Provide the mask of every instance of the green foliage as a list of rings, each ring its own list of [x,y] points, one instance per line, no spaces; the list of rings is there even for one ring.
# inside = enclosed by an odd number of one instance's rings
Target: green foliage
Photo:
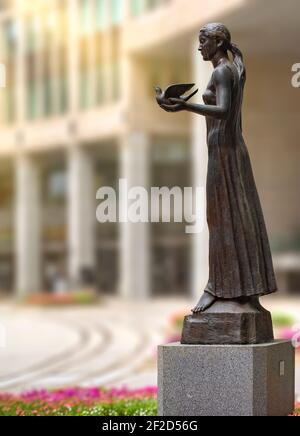
[[[19,401],[10,403],[0,403],[0,416],[157,416],[157,404],[155,399],[147,399],[145,400],[127,400],[110,403],[95,404],[88,406],[87,404],[81,403],[70,405],[45,404],[44,402],[23,402]]]
[[[291,327],[295,324],[295,320],[294,317],[288,314],[284,313],[274,313],[272,316],[274,327],[278,328],[287,327],[285,328]]]
[[[157,416],[157,407],[156,400],[151,400],[135,400],[123,401],[112,404],[105,404],[97,405],[91,409],[83,411],[83,416]]]

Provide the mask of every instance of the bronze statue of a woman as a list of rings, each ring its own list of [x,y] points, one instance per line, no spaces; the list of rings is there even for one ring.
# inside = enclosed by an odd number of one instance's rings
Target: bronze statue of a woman
[[[190,103],[182,98],[169,99],[168,104],[159,104],[167,112],[189,111],[206,117],[207,129],[208,154],[209,158],[207,180],[207,218],[210,236],[209,251],[209,280],[203,295],[193,311],[195,314],[206,311],[218,300],[252,299],[258,301],[258,297],[275,292],[277,289],[268,237],[261,206],[255,183],[248,152],[243,138],[241,113],[246,73],[242,53],[231,41],[231,33],[222,23],[211,23],[201,29],[199,38],[200,44],[199,50],[205,61],[211,61],[214,69],[211,79],[203,96],[204,105]],[[232,61],[229,55],[229,51],[232,55]]]

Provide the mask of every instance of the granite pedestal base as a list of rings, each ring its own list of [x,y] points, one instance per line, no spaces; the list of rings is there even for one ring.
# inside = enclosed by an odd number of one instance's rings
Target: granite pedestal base
[[[177,343],[158,347],[158,416],[276,416],[286,416],[293,412],[295,396],[295,350],[289,341],[275,341],[267,344],[253,345],[184,345]]]

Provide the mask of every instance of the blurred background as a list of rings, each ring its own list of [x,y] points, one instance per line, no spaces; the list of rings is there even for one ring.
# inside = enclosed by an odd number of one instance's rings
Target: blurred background
[[[205,186],[207,151],[204,120],[186,113],[168,114],[158,109],[154,97],[154,85],[165,87],[172,83],[196,83],[200,92],[194,101],[199,101],[211,75],[211,66],[203,62],[197,50],[199,28],[208,21],[222,21],[231,29],[233,39],[244,53],[248,74],[244,106],[244,133],[251,157],[269,234],[280,293],[265,300],[265,305],[275,313],[278,336],[291,338],[298,331],[300,323],[300,146],[300,90],[292,87],[292,65],[299,62],[300,4],[298,0],[101,0],[2,0],[0,4],[0,62],[6,66],[6,87],[0,90],[0,318],[6,342],[0,351],[0,390],[10,390],[83,384],[155,384],[155,345],[177,336],[180,329],[174,327],[200,295],[206,285],[208,272],[208,229],[193,237],[185,234],[185,223],[129,224],[99,224],[96,220],[96,192],[102,185],[117,189],[120,178],[126,178],[130,186]]]

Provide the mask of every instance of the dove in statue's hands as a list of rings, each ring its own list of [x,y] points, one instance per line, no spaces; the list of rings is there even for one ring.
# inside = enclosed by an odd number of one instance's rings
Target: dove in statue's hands
[[[198,91],[198,89],[191,94],[186,97],[181,97],[186,93],[193,88],[196,84],[179,84],[175,85],[171,85],[163,92],[160,87],[155,87],[156,95],[156,99],[158,104],[164,109],[171,112],[175,112],[183,109],[185,103],[191,99]]]

